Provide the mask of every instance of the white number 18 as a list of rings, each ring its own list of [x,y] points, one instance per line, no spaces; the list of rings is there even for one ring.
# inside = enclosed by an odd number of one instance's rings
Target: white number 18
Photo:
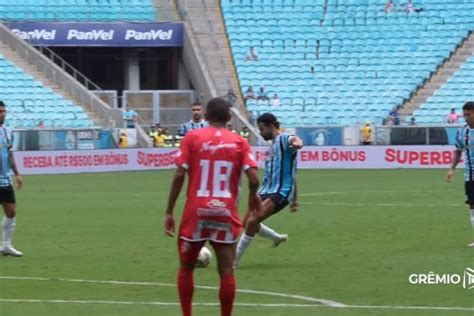
[[[197,192],[197,197],[216,197],[231,198],[230,185],[230,179],[232,171],[233,166],[232,162],[219,160],[213,162],[213,175],[210,174],[210,160],[200,160],[201,174],[200,188]],[[209,179],[211,179],[212,183],[212,195],[211,195],[208,187]]]

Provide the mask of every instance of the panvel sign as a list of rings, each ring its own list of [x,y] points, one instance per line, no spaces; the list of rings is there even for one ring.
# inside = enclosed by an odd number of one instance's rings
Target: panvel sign
[[[183,46],[183,23],[78,23],[56,22],[12,22],[7,25],[15,35],[33,45],[38,46],[81,46],[144,47],[179,47]]]
[[[47,151],[22,151],[14,153],[17,165],[22,174],[50,174],[96,172],[131,171],[169,169],[175,168],[175,158],[178,151],[176,148],[148,148],[144,149],[85,150]],[[408,168],[448,168],[452,162],[454,155],[453,146],[339,146],[335,147],[327,146],[309,146],[301,149],[298,155],[298,168],[303,169],[385,169]],[[259,168],[263,168],[265,160],[269,154],[268,147],[252,147],[254,156],[258,163]],[[464,162],[460,161],[459,168],[463,168]]]

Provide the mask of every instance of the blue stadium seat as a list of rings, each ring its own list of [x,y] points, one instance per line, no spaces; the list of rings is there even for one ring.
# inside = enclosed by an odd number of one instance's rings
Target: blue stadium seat
[[[12,20],[19,21],[23,20],[44,21],[114,21],[118,20],[131,21],[139,21],[150,22],[155,21],[156,15],[156,9],[151,0],[62,0],[58,1],[46,0],[24,0],[20,1],[6,0],[0,0],[0,19],[5,20]],[[31,10],[32,6],[36,10]]]
[[[264,85],[281,96],[283,104],[304,105],[305,111],[323,119],[326,124],[333,124],[337,118],[344,122],[364,121],[369,118],[378,119],[394,105],[401,105],[446,59],[472,28],[472,14],[467,14],[466,5],[450,5],[447,11],[445,1],[425,0],[420,4],[428,9],[418,14],[399,13],[388,15],[383,12],[383,1],[361,0],[319,1],[307,0],[271,0],[233,1],[227,0],[221,2],[238,74],[242,84]],[[351,102],[356,108],[357,117],[351,116],[347,108],[342,112],[334,111],[335,117],[326,117],[326,112],[339,104]],[[249,45],[255,46],[261,58],[258,64],[246,64],[242,61]],[[293,119],[298,115],[291,116],[289,122],[285,121],[287,109],[272,109],[277,114],[281,113],[284,124],[298,123]],[[236,23],[236,11],[240,11],[243,29],[229,28]],[[457,81],[458,90],[472,90]],[[452,99],[458,94],[449,93]],[[249,24],[244,19],[252,19]],[[466,96],[459,93],[460,99]],[[430,117],[431,122],[437,120]]]
[[[18,128],[33,128],[38,125],[39,121],[48,119],[50,121],[45,122],[45,127],[54,127],[56,121],[63,127],[74,127],[73,124],[64,125],[63,119],[74,119],[78,115],[83,120],[89,122],[87,126],[93,126],[93,124],[87,116],[82,107],[76,106],[71,102],[54,93],[51,89],[43,87],[41,83],[35,80],[1,55],[0,56],[0,72],[3,74],[0,77],[0,98],[9,106],[12,122],[7,122],[11,127]],[[63,115],[63,111],[58,111],[61,109],[70,109],[70,114]],[[3,75],[4,73],[9,75]]]

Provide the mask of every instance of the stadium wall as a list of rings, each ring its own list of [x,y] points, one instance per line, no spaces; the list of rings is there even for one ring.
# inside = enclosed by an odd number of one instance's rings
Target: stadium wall
[[[21,173],[26,174],[54,174],[127,171],[156,170],[170,169],[174,168],[174,161],[177,152],[176,148],[143,148],[139,149],[93,150],[61,151],[29,151],[15,152],[16,161]],[[298,158],[298,168],[303,169],[371,169],[448,168],[452,162],[454,153],[452,146],[352,146],[335,147],[325,146],[321,147],[315,146],[308,146],[299,151]],[[253,147],[253,153],[262,169],[265,159],[268,154],[268,147]],[[459,168],[463,168],[464,162],[460,162]]]

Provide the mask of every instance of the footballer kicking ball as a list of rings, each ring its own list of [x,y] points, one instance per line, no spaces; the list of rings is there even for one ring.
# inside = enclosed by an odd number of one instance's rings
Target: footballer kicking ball
[[[204,268],[208,266],[210,263],[212,259],[212,253],[208,248],[204,247],[202,247],[197,258],[197,260],[195,266],[200,268]]]

